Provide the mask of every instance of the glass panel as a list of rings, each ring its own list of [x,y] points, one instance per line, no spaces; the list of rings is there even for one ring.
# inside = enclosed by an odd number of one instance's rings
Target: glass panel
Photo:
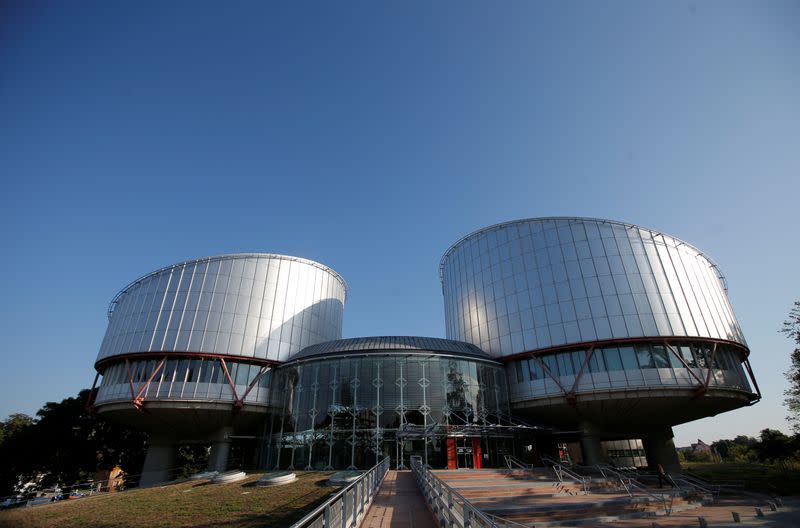
[[[697,363],[694,356],[692,352],[691,346],[687,345],[680,345],[679,349],[681,356],[689,367],[697,367]]]
[[[670,368],[670,363],[668,357],[667,352],[664,346],[659,344],[653,344],[652,347],[652,353],[656,368]]]
[[[530,375],[532,380],[540,379],[544,379],[544,373],[542,369],[541,365],[538,360],[532,358],[529,362]]]
[[[546,355],[542,359],[547,368],[552,376],[556,377],[559,376],[559,372],[556,358],[554,354]]]
[[[590,372],[595,373],[602,372],[606,370],[603,351],[602,349],[596,349],[592,355],[588,365]],[[617,363],[619,363],[619,358],[617,349],[613,349],[616,356]],[[619,367],[621,369],[621,363]]]
[[[211,360],[208,362],[211,369],[210,379],[209,382],[213,384],[224,383],[224,373],[222,372],[221,363],[216,360]]]
[[[586,352],[584,350],[571,352],[573,367],[574,365],[575,374],[579,373],[582,367],[586,357]],[[588,368],[588,366],[584,367],[584,373]]]
[[[190,360],[187,365],[187,371],[186,382],[191,382],[195,380],[195,376],[196,372],[199,367],[200,360]]]
[[[629,346],[619,347],[619,351],[623,366],[624,370],[639,370],[639,364],[637,360],[636,353],[632,347]]]
[[[562,376],[575,374],[575,370],[569,353],[560,353],[556,355],[558,360],[559,367],[560,373]]]
[[[175,382],[182,382],[185,380],[188,367],[190,361],[184,359],[179,361],[178,367],[176,371]]]
[[[649,345],[636,345],[636,353],[639,364],[641,368],[655,368],[655,362],[651,353],[651,349]]]
[[[676,351],[679,355],[680,353],[679,349],[674,345],[670,345],[672,346],[666,348],[667,356],[671,366],[674,368],[685,368],[681,362],[676,355]]]
[[[203,360],[200,369],[200,373],[198,379],[199,383],[208,383],[211,377],[211,373],[213,369],[213,360]]]

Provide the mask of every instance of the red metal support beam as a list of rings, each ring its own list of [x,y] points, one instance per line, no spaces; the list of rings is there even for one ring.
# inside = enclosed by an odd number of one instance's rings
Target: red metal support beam
[[[88,412],[92,412],[94,408],[93,406],[93,402],[95,398],[95,393],[96,385],[100,375],[100,371],[97,371],[91,388],[88,397],[87,402],[84,409]]]
[[[531,358],[539,362],[543,370],[557,385],[560,388],[566,398],[568,396],[568,392],[560,382],[556,376],[553,376],[549,369],[543,361],[540,356],[535,356]]]
[[[758,397],[759,401],[762,397],[762,396],[754,375],[748,358],[743,361],[751,381],[755,387]]]
[[[594,347],[592,346],[586,352],[584,360],[578,373],[571,389],[567,395],[567,402],[574,406],[577,402],[577,391],[578,385],[593,355],[594,351]]]
[[[139,390],[136,396],[133,401],[134,407],[138,410],[142,410],[144,402],[144,395],[150,385],[152,381],[167,361],[167,357],[163,357],[158,364],[151,375],[143,386]]]
[[[692,377],[699,383],[698,389],[703,386],[703,380],[695,374],[691,367],[689,366],[677,350],[673,348],[673,346],[667,342],[664,342],[664,344],[669,351],[676,357],[687,370]]]
[[[707,391],[710,384],[710,380],[713,372],[713,367],[717,350],[717,343],[714,343],[712,350],[711,356],[708,360],[708,370],[706,378],[704,385],[704,389]]]
[[[244,405],[244,401],[248,395],[251,391],[257,384],[266,374],[270,369],[269,367],[262,367],[259,373],[248,386],[241,398],[238,398],[234,404],[237,409],[241,409]]]
[[[236,392],[235,385],[231,377],[224,358],[220,358],[220,361],[229,384],[232,390],[235,402],[238,402],[239,398]]]

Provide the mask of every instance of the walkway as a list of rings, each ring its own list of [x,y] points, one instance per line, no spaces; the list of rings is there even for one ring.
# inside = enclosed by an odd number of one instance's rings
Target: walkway
[[[434,528],[435,524],[411,471],[389,471],[386,476],[378,494],[373,501],[361,526],[363,528]]]

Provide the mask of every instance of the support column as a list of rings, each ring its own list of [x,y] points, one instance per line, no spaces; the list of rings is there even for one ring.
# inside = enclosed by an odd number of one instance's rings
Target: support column
[[[148,442],[148,448],[143,467],[140,482],[140,487],[150,486],[167,481],[174,477],[172,471],[176,465],[178,445],[172,440],[165,437],[154,435],[150,435]]]
[[[595,432],[590,424],[582,424],[581,427],[583,431],[580,439],[583,461],[583,465],[595,465],[603,462],[602,449],[601,450],[600,438],[596,431]]]
[[[660,463],[666,472],[673,474],[680,473],[681,469],[676,449],[674,445],[672,427],[666,427],[666,428],[648,431],[642,440],[648,464],[648,468],[655,472]]]
[[[233,427],[222,427],[212,438],[211,449],[209,457],[208,468],[209,471],[217,471],[222,472],[227,469],[231,440],[229,436],[233,434]]]

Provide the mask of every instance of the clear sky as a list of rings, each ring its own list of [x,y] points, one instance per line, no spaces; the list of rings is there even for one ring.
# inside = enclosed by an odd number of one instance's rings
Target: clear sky
[[[731,300],[752,350],[751,361],[765,398],[758,405],[675,428],[677,444],[751,434],[769,426],[788,431],[781,402],[791,344],[778,331],[794,300],[799,299],[798,201],[800,179],[800,5],[796,2],[285,2],[4,2],[0,6],[0,295],[0,419],[15,411],[33,413],[45,402],[67,397],[92,384],[94,361],[105,329],[107,304],[119,289],[145,272],[188,258],[239,251],[278,252],[315,259],[336,269],[350,283],[343,335],[444,335],[443,302],[436,269],[442,253],[461,236],[483,226],[516,218],[555,215],[606,217],[646,225],[685,239],[713,256],[728,278]]]

